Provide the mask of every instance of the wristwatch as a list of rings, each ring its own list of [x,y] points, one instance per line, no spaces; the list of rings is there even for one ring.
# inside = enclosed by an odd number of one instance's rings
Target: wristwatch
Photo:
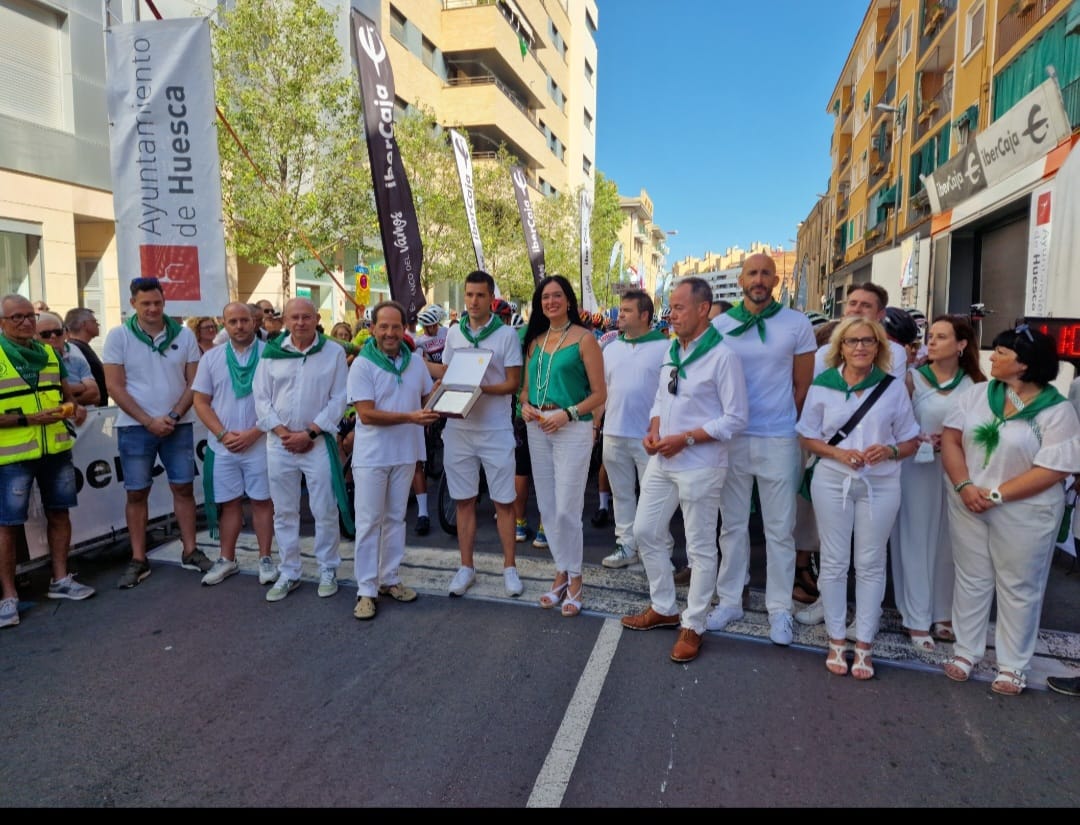
[[[170,410],[167,417],[174,422],[178,422],[181,417],[179,414],[172,410]]]
[[[696,441],[691,433],[687,433],[685,436],[685,445],[689,447],[695,445]]]
[[[306,430],[307,434],[312,441],[316,440],[320,434],[315,430],[310,428]]]
[[[988,496],[989,500],[996,504],[1000,504],[1003,503],[1003,496],[997,488],[994,488],[989,491]]]

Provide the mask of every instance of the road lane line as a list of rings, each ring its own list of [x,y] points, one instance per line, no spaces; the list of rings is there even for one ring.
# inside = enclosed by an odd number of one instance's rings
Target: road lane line
[[[604,621],[597,639],[535,784],[526,808],[556,808],[560,807],[593,714],[622,633],[621,621],[612,618]]]

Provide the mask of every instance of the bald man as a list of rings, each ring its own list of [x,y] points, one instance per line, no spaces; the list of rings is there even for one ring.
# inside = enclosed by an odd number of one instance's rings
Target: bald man
[[[253,390],[258,427],[267,433],[267,461],[274,512],[273,523],[281,557],[278,579],[265,598],[271,602],[280,601],[300,585],[301,567],[299,534],[302,479],[306,482],[309,508],[315,520],[314,552],[320,569],[319,597],[331,597],[338,591],[336,572],[341,562],[338,513],[347,511],[348,503],[342,500],[344,484],[336,440],[337,428],[346,408],[348,372],[344,347],[326,346],[327,338],[316,330],[320,318],[312,301],[298,297],[288,301],[283,313],[287,333],[266,343],[255,372]]]

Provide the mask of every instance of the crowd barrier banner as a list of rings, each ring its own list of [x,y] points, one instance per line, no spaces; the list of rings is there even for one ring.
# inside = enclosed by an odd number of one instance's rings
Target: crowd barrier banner
[[[78,506],[70,511],[72,527],[71,548],[76,549],[83,545],[94,545],[126,532],[125,508],[126,498],[117,446],[116,430],[117,406],[90,408],[85,422],[77,431],[77,439],[72,452],[76,473],[78,496]],[[29,516],[24,528],[26,540],[26,557],[20,552],[17,556],[17,566],[26,562],[35,563],[49,557],[46,529],[47,524],[36,483],[31,494]],[[153,469],[154,477],[149,500],[149,517],[151,521],[171,514],[174,510],[171,492],[160,460]],[[202,423],[194,420],[195,472],[194,494],[197,505],[204,503],[201,475],[208,434]]]

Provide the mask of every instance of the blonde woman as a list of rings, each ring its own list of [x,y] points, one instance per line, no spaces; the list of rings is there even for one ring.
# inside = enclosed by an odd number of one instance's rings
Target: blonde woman
[[[848,673],[846,632],[847,586],[854,537],[856,655],[850,674],[859,681],[873,678],[872,645],[879,626],[886,585],[887,542],[900,504],[900,461],[916,451],[919,431],[905,385],[888,374],[892,366],[888,338],[880,322],[856,316],[843,319],[834,331],[825,358],[826,369],[811,384],[797,428],[804,449],[819,457],[811,484],[811,496],[819,533],[821,560],[818,581],[829,640],[826,669],[839,676]],[[852,418],[872,396],[876,399],[852,426]]]
[[[594,418],[606,402],[602,352],[595,337],[580,319],[574,289],[563,275],[552,275],[543,279],[534,291],[532,311],[524,339],[526,366],[520,394],[522,417],[526,423],[534,487],[545,533],[557,571],[552,590],[540,598],[541,607],[550,608],[560,605],[563,617],[577,616],[582,608],[583,516],[584,494],[595,435]]]

